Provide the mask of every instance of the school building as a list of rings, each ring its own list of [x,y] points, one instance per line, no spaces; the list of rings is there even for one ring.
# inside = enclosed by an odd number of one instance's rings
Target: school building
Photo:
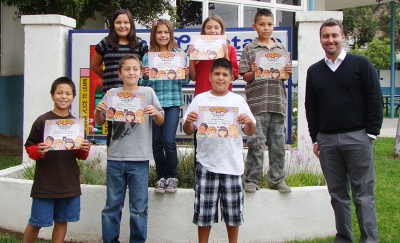
[[[197,0],[187,1],[182,7],[179,0],[170,0],[174,3],[177,3],[178,7],[184,11],[179,11],[179,17],[182,23],[182,28],[199,28],[204,19],[211,14],[219,14],[223,19],[227,28],[251,27],[256,12],[258,8],[265,8],[269,9],[273,12],[276,26],[289,26],[292,30],[292,54],[293,60],[298,60],[298,28],[296,24],[296,13],[307,11],[321,11],[340,10],[346,8],[367,5],[377,4],[376,0],[260,0]],[[1,47],[0,60],[0,110],[3,116],[0,120],[0,133],[9,136],[23,136],[23,121],[24,99],[34,100],[34,98],[37,94],[26,89],[24,98],[24,64],[26,60],[24,58],[24,43],[25,39],[24,26],[20,24],[20,19],[16,19],[16,9],[12,7],[7,7],[1,4],[0,19],[0,43]],[[87,24],[82,28],[86,29],[103,29],[106,27],[100,17],[96,20],[88,20]],[[382,87],[389,87],[389,70],[381,70]],[[45,74],[53,71],[49,69],[40,70]],[[384,0],[380,3],[387,3],[393,0]],[[36,53],[45,52],[48,50],[43,49]],[[31,60],[36,56],[29,56]],[[51,87],[43,87],[43,89],[48,89]],[[400,72],[395,76],[400,77]],[[39,86],[41,80],[37,80]],[[318,38],[317,32],[315,38]],[[46,38],[46,35],[40,38]]]

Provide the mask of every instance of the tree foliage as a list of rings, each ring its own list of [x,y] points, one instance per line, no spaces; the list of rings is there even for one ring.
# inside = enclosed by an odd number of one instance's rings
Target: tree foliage
[[[77,27],[78,29],[82,27],[88,19],[95,19],[96,12],[100,13],[108,26],[110,17],[115,10],[121,9],[127,9],[131,11],[136,22],[144,26],[150,27],[153,21],[163,14],[167,14],[171,16],[171,20],[175,25],[176,17],[176,8],[172,6],[169,0],[1,0],[1,2],[8,6],[15,6],[17,10],[16,14],[19,18],[22,15],[51,14],[58,14],[67,16],[73,18],[77,21]]]
[[[385,37],[380,37],[382,38],[374,38],[372,42],[368,43],[368,47],[364,50],[363,49],[359,49],[357,45],[355,45],[355,49],[352,52],[352,53],[366,57],[377,69],[388,69],[388,68],[390,64],[390,39]]]
[[[178,23],[179,21],[179,28],[183,28],[187,26],[194,25],[201,25],[202,23],[202,2],[198,2],[183,0],[177,0],[176,3],[177,7],[177,11],[179,18]]]
[[[353,39],[354,45],[362,46],[367,43],[371,41],[375,36],[378,28],[378,19],[374,18],[373,8],[369,6],[365,7],[359,7],[344,9],[344,15],[343,20],[344,32],[346,36]]]
[[[391,18],[391,5],[392,4],[388,3],[374,5],[343,9],[344,16],[343,18],[344,32],[347,37],[354,39],[354,44],[353,48],[357,45],[360,47],[367,43],[372,41],[375,37],[380,36],[390,38]],[[395,48],[400,50],[400,18],[396,17],[395,21]],[[395,11],[397,16],[400,16],[400,4],[396,3],[395,5],[396,9]]]

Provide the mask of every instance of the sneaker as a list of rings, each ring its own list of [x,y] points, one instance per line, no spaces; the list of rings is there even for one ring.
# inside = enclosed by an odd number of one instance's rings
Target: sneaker
[[[170,192],[175,193],[177,190],[178,179],[176,178],[168,178],[166,181],[166,185],[167,185],[165,190],[166,192]]]
[[[163,178],[161,178],[160,180],[159,178],[159,182],[158,180],[155,185],[155,189],[154,191],[158,193],[165,193],[165,189],[167,185],[167,180]]]
[[[283,180],[282,182],[276,185],[269,187],[272,189],[278,190],[281,193],[289,193],[291,192],[291,188],[288,186],[286,184]]]
[[[255,193],[258,189],[256,185],[252,184],[247,184],[244,189],[245,191],[246,192],[251,193]]]

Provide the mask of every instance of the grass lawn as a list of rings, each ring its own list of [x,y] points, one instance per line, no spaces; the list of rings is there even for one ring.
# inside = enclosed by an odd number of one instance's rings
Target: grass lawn
[[[376,184],[376,201],[377,209],[378,227],[380,242],[391,242],[395,243],[400,242],[400,164],[400,160],[393,159],[394,138],[378,138],[375,142],[375,162]],[[334,236],[322,239],[316,239],[301,241],[290,241],[290,243],[317,243],[334,242]],[[358,242],[360,234],[354,210],[354,204],[353,206],[353,230],[355,234],[355,242]]]
[[[2,170],[11,167],[19,165],[22,163],[22,158],[20,157],[4,157],[0,155],[0,170]]]
[[[400,242],[400,160],[393,159],[394,138],[378,138],[375,142],[375,160],[376,184],[376,196],[377,212],[379,232],[380,242],[394,242],[392,243]],[[21,163],[21,158],[2,158],[0,155],[0,168],[7,168]],[[0,231],[0,243],[20,243],[22,240],[4,232]],[[325,238],[321,238],[299,241],[291,241],[286,243],[330,243],[334,242],[334,237],[329,237]],[[353,227],[355,234],[355,242],[358,242],[359,236],[360,235],[355,214],[353,209]],[[47,241],[36,241],[39,242],[49,242]]]

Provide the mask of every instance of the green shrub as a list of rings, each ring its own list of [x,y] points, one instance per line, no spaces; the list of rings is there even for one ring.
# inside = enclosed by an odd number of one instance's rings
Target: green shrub
[[[23,174],[22,174],[24,179],[32,180],[34,179],[34,175],[36,170],[36,162],[33,162],[32,166],[30,166],[27,164],[22,165],[24,166]]]
[[[178,164],[177,166],[178,174],[177,178],[179,182],[178,183],[178,187],[183,188],[194,188],[194,156],[193,152],[183,154],[179,152],[178,157]],[[156,182],[158,181],[157,175],[155,166],[151,166],[149,172],[149,187],[154,187]]]
[[[106,174],[105,170],[102,169],[101,164],[101,160],[100,156],[98,156],[94,158],[89,160],[83,161],[85,160],[78,160],[78,165],[80,169],[80,180],[81,184],[100,185],[105,185],[106,183]]]

